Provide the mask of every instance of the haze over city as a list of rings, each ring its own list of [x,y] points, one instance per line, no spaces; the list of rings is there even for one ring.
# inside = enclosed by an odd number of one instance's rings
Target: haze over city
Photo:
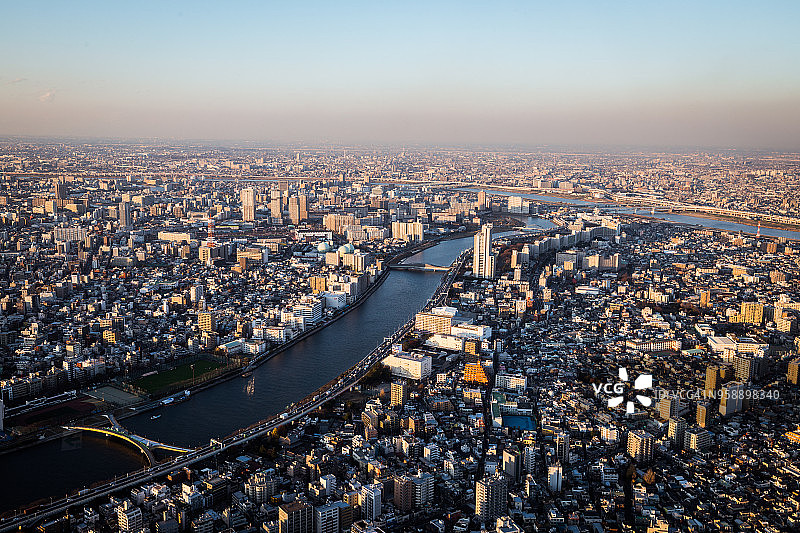
[[[5,3],[0,16],[0,533],[680,533],[800,531],[800,61],[799,3],[722,2],[86,2]]]
[[[83,2],[40,4],[21,2],[7,4],[0,25],[0,135],[136,138],[140,137],[226,139],[278,142],[493,144],[567,144],[699,146],[797,150],[800,137],[800,38],[795,26],[800,12],[797,2],[760,2],[593,2],[547,3],[521,2],[359,3],[307,2],[303,3]]]

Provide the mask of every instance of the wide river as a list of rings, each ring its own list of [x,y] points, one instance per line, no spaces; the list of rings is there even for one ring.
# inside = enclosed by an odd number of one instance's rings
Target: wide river
[[[281,411],[287,405],[308,395],[360,360],[422,307],[438,285],[443,273],[391,271],[381,286],[358,307],[330,325],[259,366],[250,378],[234,378],[193,394],[189,401],[123,419],[123,426],[136,433],[166,443],[182,446],[194,446],[207,443],[211,438],[224,436]],[[4,482],[0,484],[0,510],[17,508],[38,499],[62,496],[67,492],[143,467],[142,457],[128,446],[101,438],[85,435],[54,441],[0,456],[0,470]],[[466,248],[472,246],[472,236],[444,241],[409,258],[409,262],[448,265]],[[549,227],[549,222],[531,219],[531,225]],[[157,420],[150,419],[156,412],[162,414]]]
[[[696,216],[658,212],[653,213],[648,209],[642,208],[638,209],[620,206],[617,210],[605,209],[605,211],[631,214],[635,211],[640,215],[671,222],[708,227],[727,231],[754,234],[758,233],[758,226],[722,220],[717,220]],[[518,196],[535,201],[559,203],[584,207],[590,207],[594,205],[609,205],[605,203],[534,194],[518,193],[488,189],[484,191],[489,195],[508,196]],[[761,228],[760,232],[762,236],[783,237],[794,240],[800,240],[800,231],[785,230],[770,228]],[[476,188],[461,188],[457,190],[476,192],[480,190]]]
[[[382,285],[359,307],[325,328],[258,367],[251,378],[237,378],[223,382],[193,395],[190,401],[123,419],[123,425],[135,433],[166,443],[182,446],[194,446],[206,443],[211,438],[224,436],[281,411],[283,407],[304,397],[329,381],[361,359],[422,307],[439,283],[442,273],[392,271]],[[82,435],[53,441],[0,456],[0,470],[4,482],[0,484],[0,511],[17,508],[41,498],[60,497],[73,490],[141,468],[144,464],[140,454],[126,445],[94,436]],[[411,257],[406,261],[442,265],[449,265],[461,251],[472,245],[472,237],[466,237],[442,242]],[[756,229],[751,226],[690,216],[655,213],[654,218],[733,231],[755,233]],[[800,240],[800,232],[762,228],[762,234]],[[528,218],[528,227],[550,228],[552,224],[544,220]],[[526,198],[574,203],[561,198],[522,194]],[[156,420],[150,418],[155,412],[162,414]],[[591,202],[574,202],[586,206]]]

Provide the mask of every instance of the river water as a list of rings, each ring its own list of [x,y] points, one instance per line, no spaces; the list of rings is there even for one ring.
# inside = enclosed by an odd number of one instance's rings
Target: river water
[[[161,442],[183,446],[196,446],[207,442],[211,438],[224,436],[281,411],[283,407],[304,397],[329,381],[361,359],[422,307],[442,279],[442,272],[392,271],[382,285],[361,305],[334,323],[259,366],[251,378],[235,378],[194,394],[189,401],[123,419],[122,424],[133,432]],[[0,456],[0,511],[18,508],[40,498],[59,497],[70,491],[141,468],[144,463],[140,454],[126,445],[94,436],[82,435],[54,441]],[[472,236],[444,241],[409,258],[407,262],[449,265],[462,250],[472,246]],[[655,218],[733,231],[756,232],[752,226],[688,216],[656,213]],[[800,240],[800,232],[762,228],[762,234]],[[528,217],[527,226],[545,229],[553,226],[549,221]],[[535,195],[521,195],[536,200],[569,202],[565,199]],[[156,420],[150,419],[155,412],[162,415]]]
[[[281,411],[283,407],[308,395],[360,360],[422,307],[438,285],[443,272],[392,271],[382,285],[360,306],[330,325],[259,366],[250,378],[237,377],[194,394],[189,401],[126,418],[120,422],[134,433],[166,443],[182,446],[195,446],[206,443],[211,438],[224,436]],[[58,497],[92,483],[143,467],[141,455],[130,447],[105,439],[84,435],[59,440],[0,456],[0,470],[4,482],[0,484],[0,510],[17,508],[40,498]],[[472,245],[472,236],[444,241],[409,258],[410,262],[448,265],[466,248]],[[150,417],[157,413],[162,415],[155,420]]]
[[[677,223],[701,226],[733,232],[755,234],[759,231],[758,226],[722,220],[717,220],[696,216],[658,212],[652,213],[647,209],[641,208],[636,211],[643,216]],[[535,201],[561,203],[567,205],[586,207],[597,205],[608,205],[607,203],[534,194],[517,193],[486,189],[486,193],[491,195],[506,196],[516,196]],[[760,232],[762,236],[781,237],[794,240],[800,240],[800,231],[785,230],[761,227]],[[634,212],[634,208],[622,207],[609,211],[629,214]],[[474,192],[481,191],[476,188],[459,188],[458,190]]]

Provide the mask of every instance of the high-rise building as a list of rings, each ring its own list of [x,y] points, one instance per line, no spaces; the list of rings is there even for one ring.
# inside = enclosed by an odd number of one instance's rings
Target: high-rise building
[[[413,508],[414,502],[414,485],[410,476],[404,475],[394,477],[394,497],[393,501],[395,506],[400,512],[405,513],[409,512]]]
[[[292,223],[296,225],[308,218],[307,205],[307,197],[304,195],[300,195],[295,197],[290,197],[288,205],[290,219]]]
[[[706,371],[705,384],[705,391],[707,394],[717,390],[720,384],[720,367],[711,365],[707,367]]]
[[[764,318],[764,306],[762,303],[754,302],[742,302],[740,306],[740,319],[742,323],[757,325],[762,325]]]
[[[391,387],[391,395],[390,404],[392,407],[405,405],[408,400],[409,391],[408,388],[408,383],[404,380],[397,380],[392,382]]]
[[[278,519],[279,533],[311,533],[313,526],[313,513],[312,506],[304,502],[298,501],[280,505],[278,511]]]
[[[455,313],[455,309],[447,307],[435,308],[428,312],[420,312],[415,315],[415,330],[430,333],[446,335],[450,335]]]
[[[331,504],[339,510],[339,527],[341,531],[348,531],[353,523],[354,517],[354,507],[344,501],[338,501]]]
[[[671,396],[667,396],[660,399],[657,406],[661,420],[668,420],[678,413],[680,406],[679,398]]]
[[[516,447],[503,449],[502,459],[503,463],[503,472],[515,483],[520,481],[522,470],[522,457],[519,451]]]
[[[711,406],[711,402],[702,402],[698,403],[696,411],[696,423],[701,427],[705,428],[710,422],[712,413]]]
[[[757,380],[761,373],[763,365],[763,358],[746,354],[738,354],[734,356],[734,361],[735,380],[745,383]]]
[[[705,290],[701,292],[700,297],[700,307],[709,307],[711,296],[711,291],[709,290]]]
[[[487,208],[488,204],[487,203],[487,196],[485,190],[479,190],[477,197],[477,210],[481,211]]]
[[[698,428],[693,428],[688,430],[685,437],[685,446],[689,449],[695,451],[703,451],[711,445],[711,434],[706,430]]]
[[[0,432],[1,434],[4,430],[4,404],[1,398],[0,399]]]
[[[118,206],[118,216],[119,226],[123,228],[130,227],[132,223],[131,216],[131,210],[129,202],[121,202]]]
[[[254,188],[243,188],[240,192],[242,215],[242,219],[245,221],[255,221],[256,199],[256,192]]]
[[[627,445],[627,452],[629,456],[637,462],[648,462],[653,458],[654,439],[653,435],[645,431],[639,430],[629,431]]]
[[[745,385],[740,382],[733,381],[726,384],[722,387],[719,409],[720,415],[725,416],[742,411],[744,402],[745,389]]]
[[[564,432],[559,432],[555,437],[556,458],[563,463],[568,463],[569,461],[570,438],[568,433]]]
[[[484,224],[479,232],[474,235],[473,260],[473,275],[478,278],[493,279],[495,275],[495,265],[496,257],[492,252],[492,224]]]
[[[686,421],[681,416],[676,418],[670,418],[668,425],[668,436],[673,442],[677,448],[683,448],[687,425]]]
[[[284,204],[283,199],[280,195],[272,197],[269,206],[270,213],[272,218],[281,219],[282,217]]]
[[[392,238],[397,239],[404,240],[408,242],[419,242],[424,240],[424,225],[420,222],[402,222],[396,221],[391,224]]]
[[[381,502],[382,496],[382,491],[380,483],[375,483],[370,485],[363,485],[361,491],[360,497],[361,513],[362,518],[369,521],[374,521],[382,512],[382,506]]]
[[[59,178],[55,178],[53,182],[53,192],[56,200],[64,200],[68,198],[69,194],[69,190],[66,182]]]
[[[536,474],[536,462],[538,451],[536,445],[529,445],[524,448],[524,465],[525,471],[531,474]]]
[[[123,502],[124,503],[116,507],[118,526],[120,533],[136,533],[143,528],[143,516],[140,508],[134,505],[128,499]]]
[[[464,368],[463,379],[466,383],[483,384],[488,384],[488,377],[484,368],[480,363],[466,363]]]
[[[798,383],[798,375],[800,371],[800,358],[797,358],[789,362],[787,370],[787,381],[795,385],[799,384]]]
[[[339,533],[340,526],[339,517],[340,513],[339,506],[332,503],[314,508],[314,533]]]
[[[548,482],[549,488],[552,493],[556,493],[561,492],[562,486],[562,473],[563,475],[562,467],[560,463],[556,463],[548,466]]]
[[[496,520],[499,517],[507,514],[507,500],[508,494],[507,481],[504,475],[498,473],[493,476],[484,478],[476,482],[475,495],[475,515],[483,522],[488,522]]]
[[[198,326],[201,331],[214,332],[216,331],[216,325],[215,316],[213,312],[202,312],[198,314]]]
[[[414,489],[414,506],[419,509],[422,509],[432,503],[434,495],[434,477],[432,474],[425,472],[420,472],[411,478]]]
[[[254,504],[259,505],[267,503],[272,496],[277,493],[278,481],[275,477],[269,476],[263,472],[255,472],[244,484],[245,494]]]

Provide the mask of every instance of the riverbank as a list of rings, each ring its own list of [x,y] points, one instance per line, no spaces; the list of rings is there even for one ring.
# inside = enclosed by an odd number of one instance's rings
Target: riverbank
[[[292,348],[297,344],[318,333],[360,307],[379,289],[388,277],[390,269],[385,267],[370,286],[352,303],[324,322],[316,325],[287,342],[275,347],[250,363],[255,368]],[[105,423],[104,414],[112,413],[119,421],[155,410],[163,408],[161,401],[165,396],[153,397],[125,407],[117,407],[70,420],[69,425],[100,425]],[[33,447],[64,437],[67,433],[56,426],[50,426],[27,436],[19,438],[0,448],[0,456]],[[456,232],[438,236],[408,248],[390,258],[389,263],[400,261],[410,256],[449,240],[469,237],[470,232]],[[244,364],[206,381],[184,388],[194,394],[206,390],[227,381],[240,378]]]
[[[700,211],[675,210],[671,211],[659,210],[655,210],[660,213],[681,215],[720,221],[736,223],[755,227],[760,221],[744,218],[710,214]],[[800,225],[783,224],[768,222],[761,222],[761,227],[765,228],[789,231],[800,231]]]

